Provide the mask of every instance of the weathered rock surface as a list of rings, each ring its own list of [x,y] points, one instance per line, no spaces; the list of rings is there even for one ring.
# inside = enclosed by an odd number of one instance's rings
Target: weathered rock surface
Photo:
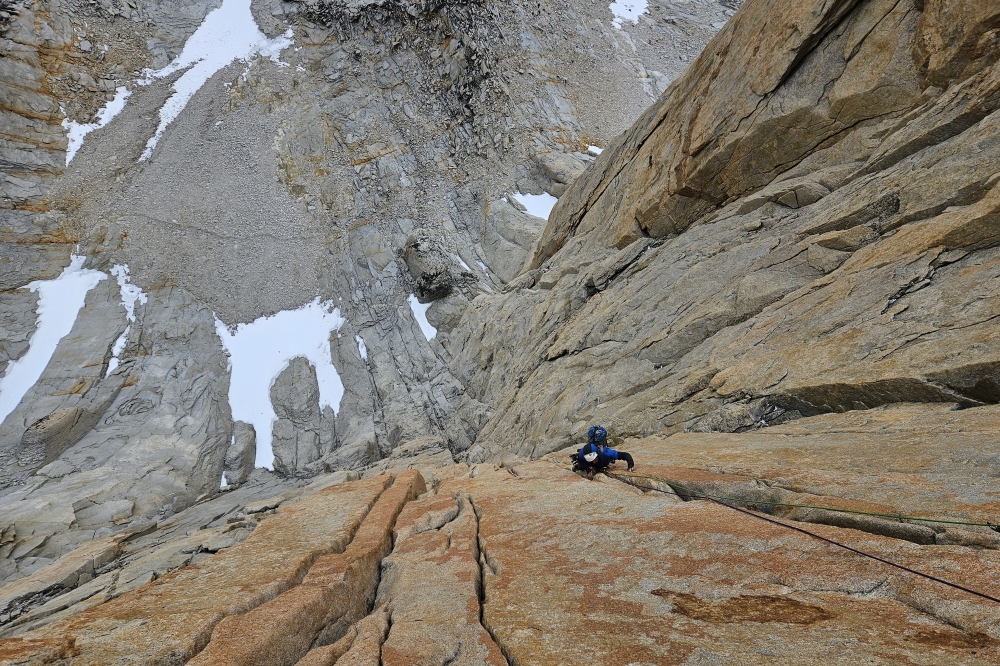
[[[224,552],[154,581],[139,594],[128,594],[52,624],[39,631],[37,636],[74,646],[78,663],[126,663],[137,658],[150,662],[177,657],[186,662],[205,648],[214,629],[227,616],[244,614],[296,586],[317,558],[330,553],[343,552],[367,514],[392,479],[383,477],[352,484],[331,486],[292,508],[281,508],[276,519],[266,520],[242,543],[231,547]],[[160,612],[144,621],[156,625],[156,630],[140,632],[145,638],[136,637],[132,621],[143,605],[154,600]],[[24,637],[3,642],[5,652],[0,660],[9,660],[24,652]],[[192,585],[202,592],[195,596],[190,595]],[[271,547],[278,542],[285,544],[280,550]],[[28,647],[33,637],[28,633]]]
[[[15,361],[25,354],[29,347],[31,335],[35,332],[37,319],[35,315],[38,299],[38,294],[25,289],[0,293],[0,343],[0,377],[4,376],[11,361]]]
[[[139,160],[176,76],[135,87],[141,67],[165,65],[214,5],[61,2],[3,9],[0,67],[0,214],[0,364],[25,354],[37,304],[26,284],[58,275],[74,247],[99,271],[124,263],[149,297],[128,317],[113,279],[97,286],[38,382],[0,428],[0,663],[109,664],[133,661],[267,664],[786,663],[996,663],[1000,658],[996,602],[924,579],[698,496],[721,495],[789,525],[995,597],[998,584],[996,405],[1000,402],[999,277],[1000,12],[989,3],[893,0],[749,1],[723,26],[738,3],[652,1],[636,23],[611,17],[606,3],[560,0],[525,3],[254,0],[250,9],[266,36],[289,34],[296,48],[224,67],[195,94],[147,161]],[[230,417],[227,358],[216,332],[317,298],[335,303],[346,322],[331,334],[331,358],[346,388],[338,410],[320,406],[316,371],[304,358],[294,359],[271,386],[277,475],[254,469],[255,435]],[[567,454],[595,421],[608,425],[616,445],[636,455],[646,493],[603,474],[591,482],[569,472]],[[122,82],[134,89],[120,117],[91,135],[67,168],[63,117],[85,122]],[[561,196],[547,222],[525,214],[512,191]],[[435,336],[423,333],[413,300],[426,304]],[[667,88],[716,29],[707,49]]]
[[[25,561],[50,560],[93,538],[97,530],[117,531],[130,524],[162,518],[190,506],[199,496],[218,490],[232,430],[225,355],[210,312],[177,287],[150,293],[146,304],[136,304],[136,318],[117,369],[105,376],[111,347],[126,325],[117,286],[105,279],[87,298],[104,304],[105,308],[84,308],[70,336],[75,344],[60,346],[38,384],[29,391],[38,397],[24,401],[0,426],[0,442],[5,460],[2,522],[10,535],[12,551],[3,559],[3,577],[17,576]],[[92,421],[90,429],[79,427],[86,420]]]
[[[995,317],[999,315],[993,257],[996,251],[997,48],[959,46],[993,35],[992,10],[931,2],[800,3],[792,10],[778,2],[746,4],[686,74],[568,190],[557,205],[527,271],[502,293],[481,296],[450,335],[451,368],[473,398],[494,408],[469,455],[479,461],[506,451],[534,457],[567,445],[592,421],[608,422],[621,434],[715,430],[740,431],[800,416],[906,402],[994,404],[997,400]],[[969,58],[942,87],[924,87],[933,58],[960,58]],[[949,15],[948,37],[940,36],[943,15]],[[981,29],[976,40],[961,31]]]
[[[275,470],[286,475],[293,475],[324,455],[321,445],[322,431],[321,415],[319,403],[319,388],[315,369],[305,357],[296,357],[278,376],[270,388],[270,396],[277,417],[272,428],[272,444]]]
[[[633,121],[735,10],[708,0],[684,3],[653,2],[643,19],[616,24],[607,5],[575,0],[549,0],[530,6],[456,2],[351,4],[254,0],[249,9],[267,37],[287,34],[296,46],[281,53],[282,65],[264,57],[230,63],[204,84],[168,128],[150,159],[139,160],[179,73],[139,85],[144,70],[167,66],[217,3],[82,1],[5,4],[0,39],[0,303],[0,373],[25,351],[36,320],[28,282],[58,276],[72,251],[88,255],[88,267],[105,271],[122,264],[151,300],[128,322],[111,278],[90,294],[71,335],[62,342],[40,381],[0,428],[0,476],[4,521],[17,521],[19,556],[3,563],[2,575],[17,577],[78,545],[99,529],[113,530],[174,512],[215,489],[224,472],[232,485],[245,481],[255,456],[245,432],[230,427],[222,351],[212,333],[212,315],[231,327],[321,298],[334,301],[347,321],[331,340],[332,359],[346,387],[339,410],[317,410],[297,363],[276,384],[275,460],[278,471],[294,477],[369,468],[406,442],[430,436],[444,443],[431,457],[450,460],[470,448],[492,407],[469,396],[450,368],[445,339],[478,294],[495,292],[520,273],[544,224],[508,202],[512,191],[562,193],[592,158],[584,152],[590,144],[604,145]],[[109,125],[90,132],[69,163],[67,128],[95,121],[95,114],[123,85],[131,91],[127,105]],[[434,304],[427,316],[440,333],[428,342],[407,302],[411,293]],[[119,367],[108,374],[112,346],[131,325]]]
[[[744,663],[765,658],[778,663],[994,663],[1000,655],[1000,631],[993,602],[928,581],[792,530],[704,501],[683,501],[660,482],[662,492],[645,492],[600,474],[593,482],[571,473],[562,453],[544,460],[496,466],[453,465],[428,471],[429,492],[417,471],[330,486],[310,494],[310,486],[287,491],[276,513],[236,514],[229,526],[260,522],[241,545],[233,545],[113,601],[67,607],[61,619],[0,641],[0,663],[123,663],[130,653],[151,660],[172,650],[193,663],[301,664],[548,663]],[[627,441],[641,474],[663,478],[683,488],[757,501],[811,503],[834,508],[983,521],[999,508],[986,483],[965,488],[963,479],[984,476],[997,462],[974,448],[996,416],[995,407],[926,410],[915,405],[809,418],[752,434],[684,434]],[[934,540],[921,546],[904,528],[921,524],[884,520],[898,531],[890,535],[877,523],[838,524],[835,512],[774,507],[771,511],[781,522],[988,594],[996,586],[1000,551],[985,529],[933,525]],[[130,630],[125,618],[138,616],[156,627],[157,643],[146,640],[153,632]],[[243,505],[242,488],[201,506]],[[278,551],[289,557],[278,566],[257,566]],[[68,571],[82,558],[73,554],[59,564]],[[128,648],[113,637],[129,629]],[[204,543],[212,528],[191,533]],[[954,465],[954,458],[970,456],[971,465]],[[877,447],[859,436],[877,437]]]
[[[256,434],[252,425],[238,420],[234,422],[233,439],[228,449],[224,460],[225,478],[228,485],[239,485],[246,481],[253,471],[256,457]]]

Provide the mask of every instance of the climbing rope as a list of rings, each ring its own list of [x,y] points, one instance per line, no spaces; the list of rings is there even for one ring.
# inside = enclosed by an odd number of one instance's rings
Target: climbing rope
[[[822,536],[800,527],[788,524],[772,518],[703,494],[693,492],[689,494],[683,487],[666,480],[648,476],[636,475],[622,475],[608,471],[603,472],[610,477],[642,490],[650,490],[666,494],[673,494],[680,497],[674,486],[680,487],[686,496],[707,499],[717,504],[764,521],[795,531],[832,545],[923,578],[967,593],[1000,604],[1000,598],[972,589],[914,569]],[[670,492],[654,486],[643,486],[636,482],[630,477],[651,479],[663,482],[672,488]],[[750,504],[763,504],[759,502],[746,502]]]
[[[688,488],[677,482],[652,476],[633,474],[619,474],[611,473],[614,477],[643,478],[661,482],[681,491],[684,495],[695,498],[729,502],[746,505],[754,505],[810,509],[892,519],[903,521],[915,521],[940,524],[986,527],[1000,533],[1000,524],[985,522],[975,522],[945,519],[938,519],[906,515],[860,511],[826,506],[755,500],[748,500],[740,498],[710,495]]]

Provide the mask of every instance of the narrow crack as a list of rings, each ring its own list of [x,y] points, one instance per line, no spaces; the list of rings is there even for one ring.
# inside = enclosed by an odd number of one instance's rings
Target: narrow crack
[[[298,570],[292,584],[268,598],[258,597],[252,607],[243,608],[242,612],[231,613],[217,617],[204,632],[195,639],[195,648],[188,659],[192,660],[207,648],[218,623],[227,617],[244,615],[270,602],[289,591],[300,586],[312,567],[319,558],[338,551],[330,548],[313,551]],[[391,482],[377,494],[368,505],[364,515],[357,522],[341,552],[346,553],[364,523],[369,517],[371,512],[382,497],[392,486]],[[314,636],[310,649],[315,646],[316,636]],[[321,635],[326,628],[325,626],[319,633]],[[376,575],[380,575],[380,568]]]
[[[924,604],[908,595],[897,595],[891,597],[896,601],[920,614],[930,618],[937,622],[954,629],[965,635],[971,639],[977,640],[982,638],[983,634],[967,627],[962,626],[957,620],[947,617],[935,609]]]
[[[379,666],[386,666],[386,663],[384,659],[384,647],[392,628],[393,622],[393,616],[391,610],[386,611],[386,626],[380,641],[379,644]]]
[[[508,649],[498,638],[485,618],[486,588],[486,567],[494,575],[498,574],[495,566],[490,563],[485,548],[485,544],[480,533],[481,510],[474,502],[470,496],[465,497],[472,508],[475,519],[475,542],[477,552],[474,554],[479,565],[479,573],[476,589],[479,606],[479,621],[481,625],[499,649],[508,666],[519,666],[519,662],[511,655]]]
[[[735,488],[730,484],[686,482],[684,490],[669,484],[671,490],[683,501],[704,500],[698,494],[720,496],[734,498],[736,505],[766,514],[800,523],[825,525],[858,531],[924,546],[935,546],[938,531],[929,525],[893,520],[884,517],[839,513],[834,506],[829,509],[773,506],[767,502],[786,502],[792,504],[818,504],[826,497],[837,500],[851,500],[835,495],[820,495],[787,489],[773,481],[747,478],[747,484],[760,484],[759,488]],[[815,502],[799,498],[804,494],[818,498]],[[663,484],[652,482],[655,489],[665,491]],[[970,547],[983,548],[982,543]],[[950,547],[962,544],[949,543]],[[995,548],[1000,549],[1000,543]]]

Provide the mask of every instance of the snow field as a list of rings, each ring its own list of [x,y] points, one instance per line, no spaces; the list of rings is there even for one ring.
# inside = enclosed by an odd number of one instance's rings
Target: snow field
[[[647,0],[616,0],[610,4],[611,11],[614,16],[613,23],[615,27],[621,29],[623,20],[628,20],[635,24],[638,22],[638,18],[647,10],[648,6]]]
[[[331,302],[321,303],[318,296],[314,301],[298,309],[280,312],[270,317],[263,317],[249,324],[240,324],[233,332],[216,318],[216,331],[230,355],[230,383],[229,398],[233,419],[252,424],[256,432],[256,466],[273,469],[272,429],[276,416],[270,397],[270,390],[276,378],[295,357],[303,356],[315,367],[319,386],[320,408],[329,406],[337,413],[345,389],[332,361],[329,339],[332,332],[339,329],[346,322]]]
[[[97,112],[97,120],[93,123],[83,124],[72,121],[67,118],[63,120],[62,126],[67,129],[68,146],[66,156],[66,166],[68,166],[77,152],[82,146],[86,135],[109,124],[124,108],[131,93],[124,87],[118,87],[114,99]]]
[[[144,304],[147,302],[147,296],[139,287],[130,283],[129,268],[127,264],[113,266],[110,273],[116,278],[120,288],[122,300],[122,305],[126,311],[126,316],[129,323],[114,344],[112,351],[112,356],[105,374],[105,378],[112,373],[119,365],[119,358],[127,343],[131,325],[135,320],[135,305],[137,301]]]
[[[411,294],[408,298],[408,302],[412,312],[425,338],[429,341],[436,336],[436,328],[431,325],[426,317],[426,312],[432,304],[420,304],[415,295]]]
[[[4,420],[17,406],[31,387],[37,383],[50,360],[60,340],[71,331],[88,292],[108,276],[103,272],[82,268],[86,257],[72,255],[70,265],[54,280],[30,282],[26,287],[40,296],[37,309],[37,327],[29,342],[29,349],[21,358],[9,364],[5,376],[0,379],[0,423]]]
[[[527,212],[532,215],[547,220],[550,214],[552,209],[558,200],[557,198],[546,192],[540,195],[524,194],[517,192],[512,195],[515,200],[527,209]]]

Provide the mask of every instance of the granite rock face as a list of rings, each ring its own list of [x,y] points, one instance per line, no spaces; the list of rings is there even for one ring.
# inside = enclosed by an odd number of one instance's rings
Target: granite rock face
[[[510,461],[503,466],[450,464],[349,482],[345,477],[322,478],[268,500],[248,501],[275,487],[264,477],[191,508],[143,536],[95,542],[8,589],[27,612],[0,638],[0,664],[111,664],[176,655],[196,664],[422,664],[619,663],[742,664],[764,657],[781,664],[900,662],[991,664],[1000,656],[1000,632],[993,602],[913,575],[781,525],[786,525],[980,591],[995,585],[1000,539],[988,528],[870,518],[840,510],[983,522],[998,509],[986,478],[997,462],[976,444],[993,431],[996,407],[952,411],[913,405],[814,417],[753,434],[680,434],[625,442],[648,478],[634,479],[646,492],[605,474],[590,481],[569,471],[565,451],[537,461]],[[691,495],[705,492],[756,505],[767,522]],[[160,576],[131,592],[108,581],[130,579],[141,567]],[[73,582],[92,567],[96,551],[105,563],[93,581]],[[133,632],[128,620],[138,615],[156,631]],[[767,502],[824,506],[823,510],[760,506]],[[168,573],[172,561],[197,553],[187,567]],[[182,538],[184,529],[221,514],[215,522]],[[869,446],[859,435],[881,432],[880,447]],[[138,560],[136,540],[158,548]],[[54,586],[58,575],[74,590]],[[963,486],[971,473],[983,481]]]
[[[303,357],[297,357],[279,374],[270,390],[270,397],[277,416],[272,429],[272,446],[275,458],[274,470],[286,475],[290,475],[322,457],[321,440],[322,429],[319,402],[319,389],[315,368]]]
[[[256,458],[256,435],[253,425],[240,421],[234,421],[233,434],[233,439],[228,449],[224,460],[225,478],[228,485],[239,485],[245,482],[253,471]]]
[[[28,284],[57,277],[73,252],[104,274],[37,381],[0,425],[0,664],[124,664],[133,660],[214,664],[841,663],[991,664],[1000,660],[1000,630],[993,600],[997,586],[996,417],[1000,394],[1000,188],[1000,9],[967,0],[652,1],[634,23],[586,0],[492,3],[446,0],[253,0],[249,8],[262,35],[294,43],[278,55],[232,61],[196,91],[147,159],[140,158],[179,75],[137,83],[142,68],[165,66],[216,4],[60,2],[1,9],[0,188],[0,372],[25,355],[35,333],[38,301]],[[258,432],[231,417],[229,359],[218,332],[312,302],[329,303],[344,321],[329,334],[330,358],[345,388],[339,405],[321,407],[316,369],[305,357],[293,358],[269,383],[275,470],[254,469]],[[603,423],[647,478],[573,475],[568,457],[592,423]],[[88,121],[121,83],[133,92],[123,111],[66,162],[66,126]],[[548,220],[530,216],[514,193],[560,197]],[[949,587],[836,546],[836,542],[968,588]],[[126,305],[123,266],[146,298]],[[742,514],[703,495],[752,508]]]
[[[106,279],[87,296],[93,303],[106,303],[106,310],[85,307],[68,337],[74,343],[61,345],[30,396],[5,419],[1,431],[4,461],[2,500],[8,551],[3,560],[5,578],[57,557],[101,532],[108,533],[167,516],[189,506],[198,496],[218,490],[232,430],[225,355],[210,312],[181,289],[171,288],[150,293],[146,305],[140,304],[118,368],[106,375],[111,347],[126,325],[117,285]]]
[[[860,409],[901,402],[956,403],[965,407],[997,403],[996,290],[995,261],[997,84],[999,49],[991,48],[995,14],[982,6],[910,2],[750,3],[719,33],[685,75],[561,196],[526,271],[500,294],[482,295],[451,334],[452,369],[474,398],[495,409],[469,455],[480,461],[506,450],[532,457],[570,444],[592,422],[606,422],[622,435],[684,430],[747,430],[805,415]],[[756,48],[770,57],[749,57]]]
[[[273,382],[275,468],[289,482],[338,470],[372,470],[452,461],[471,447],[494,408],[472,396],[449,367],[448,337],[478,295],[496,293],[521,273],[545,222],[518,207],[511,193],[561,194],[593,159],[585,150],[608,142],[633,122],[736,10],[709,0],[683,3],[656,2],[638,19],[618,24],[607,5],[577,0],[494,6],[477,2],[367,3],[252,1],[248,10],[264,37],[286,37],[295,48],[228,64],[196,91],[147,159],[141,158],[181,72],[160,79],[147,73],[167,66],[220,1],[5,3],[0,20],[0,371],[27,352],[35,327],[37,295],[25,286],[58,277],[73,253],[109,276],[90,292],[70,334],[60,341],[40,378],[0,426],[0,504],[8,550],[0,570],[5,581],[27,576],[96,536],[120,534],[183,510],[227,481],[237,485],[251,480],[258,438],[230,417],[228,362],[216,331],[319,300],[333,302],[346,322],[330,336],[331,359],[345,387],[341,404],[319,409],[314,372],[300,359],[287,366]],[[149,297],[130,311],[111,273],[126,269],[132,284]],[[411,295],[431,307],[425,316],[439,332],[428,340],[409,304]],[[100,109],[125,87],[131,95],[110,124]],[[103,118],[82,141],[80,131]],[[406,448],[418,439],[434,446]]]

